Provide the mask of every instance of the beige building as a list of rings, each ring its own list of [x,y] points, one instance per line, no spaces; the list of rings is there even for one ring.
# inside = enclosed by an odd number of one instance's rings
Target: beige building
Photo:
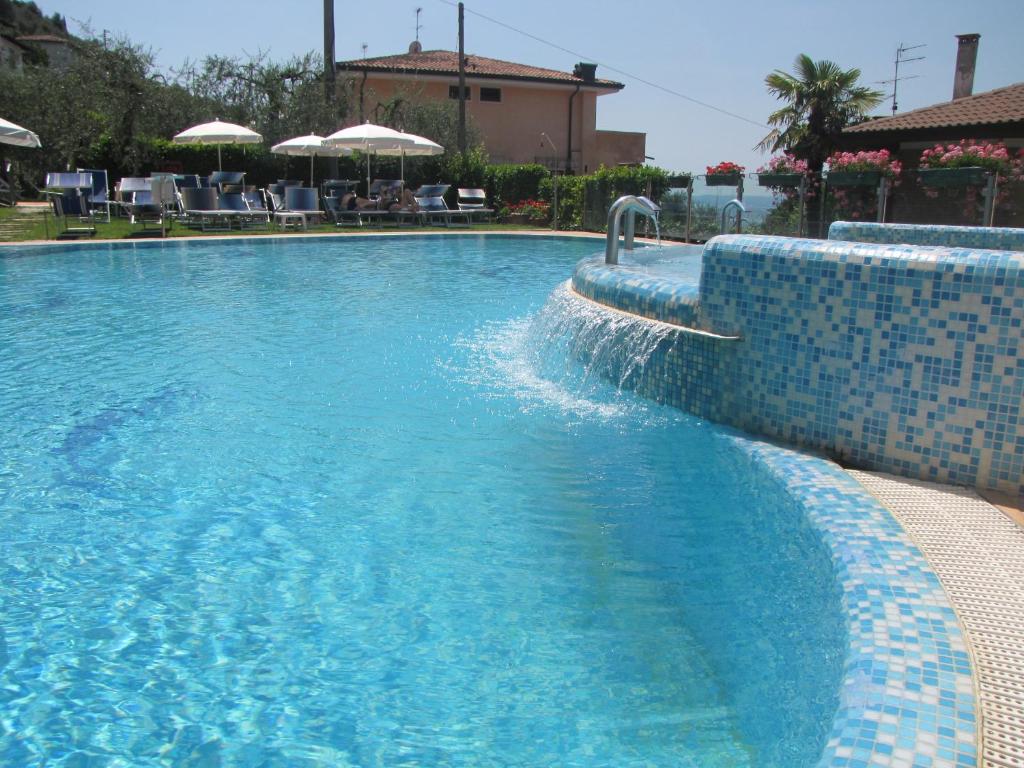
[[[56,69],[67,69],[72,63],[74,55],[69,39],[55,35],[45,34],[25,35],[17,37],[18,42],[27,46],[33,46],[41,50],[46,54],[49,66]]]
[[[597,97],[615,93],[625,87],[621,83],[597,78],[594,64],[579,63],[572,74],[473,55],[466,55],[466,108],[468,116],[479,130],[492,163],[541,163],[552,169],[574,173],[588,173],[602,166],[644,163],[646,133],[605,131],[596,129]],[[458,99],[458,53],[444,50],[420,51],[415,42],[407,54],[337,62],[339,74],[353,78],[353,92],[359,108],[358,120],[370,119],[376,107],[399,94],[430,99]]]
[[[0,67],[19,71],[22,70],[25,51],[25,46],[18,42],[12,37],[0,33]]]

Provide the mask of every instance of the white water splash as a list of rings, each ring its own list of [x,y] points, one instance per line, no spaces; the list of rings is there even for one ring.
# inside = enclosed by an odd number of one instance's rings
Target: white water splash
[[[542,309],[533,316],[488,324],[479,329],[472,338],[459,340],[458,346],[469,350],[469,365],[459,378],[498,397],[513,393],[525,411],[538,407],[553,407],[563,413],[606,420],[647,412],[649,404],[628,392],[655,349],[675,332],[672,327],[604,308],[575,294],[567,281],[554,291]]]

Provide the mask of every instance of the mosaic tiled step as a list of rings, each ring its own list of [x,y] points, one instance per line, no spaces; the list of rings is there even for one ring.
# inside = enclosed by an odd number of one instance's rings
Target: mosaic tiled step
[[[1022,251],[1024,247],[1024,229],[1012,227],[993,227],[907,224],[836,221],[829,226],[828,240],[888,244],[901,244]]]
[[[936,571],[964,627],[974,658],[981,717],[981,751],[979,764],[985,768],[1024,767],[1024,529],[972,491],[860,471],[850,471],[902,523]]]

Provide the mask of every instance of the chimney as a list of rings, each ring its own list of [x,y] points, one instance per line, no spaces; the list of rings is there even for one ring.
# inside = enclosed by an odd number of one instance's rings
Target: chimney
[[[953,101],[972,95],[978,46],[980,34],[962,34],[956,36],[958,40],[958,45],[953,94]]]
[[[575,65],[573,75],[587,83],[592,83],[595,81],[597,64],[580,62]]]

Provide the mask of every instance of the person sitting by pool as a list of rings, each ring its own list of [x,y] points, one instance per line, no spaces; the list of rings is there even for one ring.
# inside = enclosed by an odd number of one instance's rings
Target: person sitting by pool
[[[349,192],[343,196],[339,207],[343,210],[359,210],[376,209],[378,205],[376,201],[370,200],[366,198],[358,197],[355,193]]]
[[[393,200],[387,210],[394,212],[398,211],[419,212],[419,205],[414,195],[410,189],[406,188],[402,191],[400,198]]]

